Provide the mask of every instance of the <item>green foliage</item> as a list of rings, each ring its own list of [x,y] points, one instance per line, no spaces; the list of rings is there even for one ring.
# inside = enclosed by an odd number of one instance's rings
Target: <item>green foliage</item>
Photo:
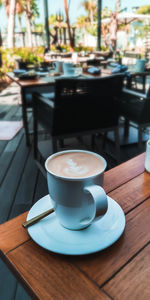
[[[150,14],[150,5],[145,5],[147,6],[141,6],[136,12],[136,13],[141,14]]]
[[[94,50],[96,50],[92,47],[91,47],[79,45],[78,47],[74,47],[74,51],[77,52],[85,51],[85,52],[89,53],[93,51]]]
[[[101,51],[109,51],[109,50],[105,45],[101,45]]]
[[[40,16],[39,11],[37,4],[37,0],[31,0],[31,11],[33,11],[33,16],[35,17],[39,17]]]
[[[139,22],[139,24],[138,24],[134,27],[137,32],[136,35],[137,39],[138,37],[143,38],[146,36],[147,32],[149,32],[150,30],[150,22],[149,20],[149,25],[145,25],[143,26],[139,25],[143,22]]]
[[[23,62],[35,63],[42,62],[43,60],[43,55],[42,55],[44,51],[43,47],[34,48],[30,49],[32,48],[23,47],[25,48],[14,48],[13,51],[13,57],[15,57],[16,56],[21,58]]]
[[[101,15],[102,19],[105,18],[109,18],[111,16],[112,10],[110,8],[106,7],[102,10]]]
[[[28,9],[27,0],[22,0],[21,3],[23,12],[24,11],[26,11],[29,15],[30,13],[30,17],[34,18],[39,17],[39,11],[37,3],[37,0],[30,0],[30,12]]]
[[[78,27],[81,27],[79,28],[85,27],[89,25],[89,20],[87,16],[85,16],[81,15],[81,16],[77,18],[75,25]]]
[[[74,51],[77,52],[85,51],[86,52],[91,52],[95,49],[92,47],[91,47],[79,45],[79,46],[74,47]],[[60,45],[61,51],[65,53],[66,52],[70,52],[70,46],[68,45]],[[51,49],[52,51],[56,51],[56,52],[58,51],[55,45],[51,45]]]
[[[34,24],[34,28],[35,32],[39,32],[40,33],[44,31],[44,24]]]
[[[33,48],[29,48],[23,47],[25,48],[13,48],[5,49],[1,48],[0,51],[2,55],[2,66],[0,69],[0,78],[2,78],[6,72],[8,72],[12,71],[15,67],[15,59],[18,59],[24,61],[22,62],[27,62],[31,64],[38,64],[44,61],[43,57],[43,53],[44,51],[43,47]]]
[[[86,28],[86,31],[90,34],[94,36],[97,36],[97,26],[98,25],[94,24],[89,26]]]
[[[69,52],[70,50],[70,46],[68,45],[61,45],[59,46],[61,51],[65,53],[65,52]],[[51,50],[54,51],[58,52],[57,47],[57,46],[53,44],[52,46],[51,44]]]

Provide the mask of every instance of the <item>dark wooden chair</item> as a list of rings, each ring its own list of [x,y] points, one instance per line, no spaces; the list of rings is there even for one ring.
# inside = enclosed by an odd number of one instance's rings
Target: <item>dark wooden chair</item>
[[[130,122],[131,121],[135,123],[138,128],[138,142],[139,148],[141,148],[142,142],[142,133],[144,129],[148,126],[150,126],[150,86],[145,93],[145,94],[135,91],[124,88],[123,89],[122,98],[119,104],[119,112],[120,116],[124,116],[126,121],[126,127],[128,127]]]
[[[129,89],[135,90],[135,91],[139,92],[146,93],[146,90],[147,82],[149,79],[150,75],[150,71],[146,71],[142,72],[133,72],[133,73],[131,72],[130,76],[127,77],[126,83],[126,87]]]
[[[75,136],[79,136],[89,134],[93,135],[99,132],[113,130],[115,134],[117,160],[119,160],[119,151],[118,118],[117,110],[115,105],[116,97],[119,97],[122,89],[123,76],[120,74],[102,78],[77,78],[73,79],[69,78],[56,80],[55,91],[55,97],[47,96],[44,94],[35,93],[33,97],[34,109],[34,154],[37,158],[38,130],[38,124],[40,124],[51,134],[53,148],[53,152],[57,151],[57,141],[66,137]]]

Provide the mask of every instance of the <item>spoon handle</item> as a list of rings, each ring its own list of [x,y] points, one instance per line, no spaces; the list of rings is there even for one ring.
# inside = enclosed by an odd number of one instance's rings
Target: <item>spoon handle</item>
[[[40,220],[52,213],[54,212],[54,209],[52,208],[38,215],[27,221],[22,224],[23,227],[26,228],[36,223]]]

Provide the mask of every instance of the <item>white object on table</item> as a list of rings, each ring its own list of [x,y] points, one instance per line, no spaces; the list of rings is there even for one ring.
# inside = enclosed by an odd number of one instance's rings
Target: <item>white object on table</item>
[[[75,51],[73,54],[72,52],[72,60],[73,64],[77,64],[78,62],[78,55]]]
[[[145,167],[146,171],[150,173],[150,140],[148,140],[146,146],[146,152],[145,163]]]

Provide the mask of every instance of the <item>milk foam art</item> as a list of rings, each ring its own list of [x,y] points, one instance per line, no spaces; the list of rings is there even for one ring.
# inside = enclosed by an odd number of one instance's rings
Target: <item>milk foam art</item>
[[[75,174],[76,175],[83,175],[87,173],[88,172],[88,168],[85,166],[78,166],[76,162],[75,162],[71,159],[66,159],[66,164],[67,162],[68,166],[69,167],[65,168],[64,172],[68,175],[70,172]]]

